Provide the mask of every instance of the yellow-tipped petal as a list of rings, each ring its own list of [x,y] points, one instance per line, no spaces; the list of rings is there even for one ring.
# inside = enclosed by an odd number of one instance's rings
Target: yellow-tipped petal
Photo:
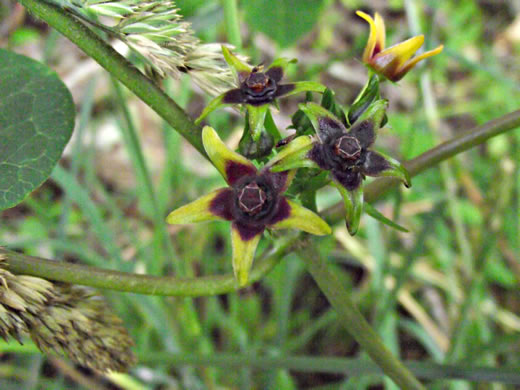
[[[228,148],[220,138],[215,130],[208,126],[204,126],[202,133],[202,138],[204,147],[210,159],[221,174],[229,184],[232,184],[243,175],[254,175],[257,171],[256,167],[247,159],[239,154],[234,152]]]
[[[415,57],[405,63],[403,67],[399,69],[399,79],[401,78],[410,70],[420,61],[438,54],[442,52],[444,46],[443,45],[439,45],[438,47],[432,50],[422,53],[422,54]]]
[[[376,12],[375,15],[375,20],[374,25],[375,23],[376,37],[376,42],[375,49],[376,53],[381,51],[385,49],[385,26],[384,21],[380,14]]]
[[[363,56],[362,58],[363,62],[368,63],[372,56],[373,55],[377,40],[377,31],[375,22],[373,18],[369,15],[361,11],[356,11],[357,15],[369,23],[370,27],[370,31],[368,40],[364,50]]]
[[[303,207],[296,203],[286,199],[290,209],[288,217],[269,227],[276,229],[298,229],[314,235],[326,235],[331,234],[331,228],[326,222],[315,213]]]
[[[384,62],[393,62],[395,58],[399,64],[403,64],[415,54],[419,48],[423,45],[424,41],[424,35],[420,35],[411,38],[405,41],[398,44],[392,46],[384,50],[375,57],[374,61],[378,62],[378,66],[385,66]],[[379,58],[383,58],[384,56],[385,60],[379,60]]]
[[[237,281],[240,286],[245,286],[249,279],[249,274],[253,261],[255,252],[262,234],[262,233],[257,234],[253,237],[247,240],[242,237],[237,227],[233,225],[231,230],[232,252],[232,262],[234,274]]]
[[[173,211],[166,217],[166,222],[170,224],[184,224],[207,221],[222,220],[223,218],[211,210],[211,204],[216,197],[222,194],[226,191],[231,191],[227,188],[221,188]]]

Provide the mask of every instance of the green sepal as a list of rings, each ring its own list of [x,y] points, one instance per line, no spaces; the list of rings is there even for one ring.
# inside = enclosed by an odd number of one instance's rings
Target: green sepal
[[[277,127],[272,116],[271,111],[272,110],[268,110],[264,121],[264,126],[267,132],[268,133],[273,137],[274,143],[276,143],[281,140],[282,136]]]
[[[363,209],[363,182],[361,182],[360,186],[356,189],[352,191],[349,191],[340,184],[335,182],[335,185],[338,189],[343,197],[346,215],[345,216],[347,229],[352,236],[356,234],[358,229]]]
[[[384,99],[380,99],[371,103],[358,118],[356,122],[361,122],[365,120],[369,120],[373,123],[376,134],[379,129],[384,126],[384,119],[386,115],[386,110],[388,106],[388,100]]]
[[[247,109],[249,128],[253,141],[257,142],[260,138],[260,136],[264,130],[264,124],[266,115],[270,105],[266,104],[258,106],[253,106],[248,104],[246,105]]]
[[[384,170],[376,175],[376,177],[392,177],[397,178],[402,181],[406,188],[410,188],[412,184],[410,175],[406,168],[397,160],[379,151],[375,153],[377,153],[384,157],[390,166],[390,168]]]
[[[275,144],[273,136],[269,133],[263,130],[257,143],[253,140],[250,132],[248,122],[246,122],[245,128],[241,138],[238,146],[240,154],[241,154],[249,159],[256,159],[258,160],[268,156],[271,152]]]
[[[295,86],[294,87],[293,89],[285,94],[278,96],[289,96],[303,92],[313,92],[322,93],[325,91],[326,87],[323,85],[319,83],[310,81],[302,81],[300,82],[290,83]]]
[[[349,125],[353,125],[360,117],[365,111],[372,103],[380,98],[379,83],[379,78],[376,73],[372,75],[367,82],[364,87],[358,95],[348,111],[347,117]]]
[[[229,104],[221,103],[224,98],[226,93],[224,93],[220,95],[211,100],[208,104],[204,109],[200,115],[195,121],[195,124],[198,125],[201,123],[204,118],[219,107],[222,106],[229,106]]]
[[[298,137],[293,140],[287,145],[274,157],[269,161],[268,165],[272,167],[270,171],[279,172],[299,168],[318,168],[317,164],[306,157],[308,153],[312,148],[314,144],[313,138],[307,135]]]
[[[266,70],[266,71],[272,68],[279,67],[281,67],[285,74],[289,65],[297,63],[297,59],[294,58],[290,59],[282,57],[273,60],[273,61]]]
[[[240,74],[251,73],[252,68],[248,65],[239,60],[226,46],[222,45],[222,52],[225,60],[228,64],[230,66],[231,70],[234,75],[237,82],[237,85],[241,83],[243,77]]]
[[[305,104],[299,104],[299,108],[305,113],[311,122],[316,132],[319,137],[320,131],[320,127],[318,121],[318,117],[327,117],[341,126],[344,127],[340,120],[332,113],[319,105],[314,103],[309,103]]]
[[[386,217],[370,204],[368,203],[364,203],[364,211],[369,215],[375,219],[399,231],[407,233],[409,232],[409,230],[393,221]]]

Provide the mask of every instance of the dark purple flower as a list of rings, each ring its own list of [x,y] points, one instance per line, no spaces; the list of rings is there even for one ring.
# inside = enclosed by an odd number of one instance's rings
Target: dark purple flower
[[[264,70],[262,66],[251,67],[241,61],[224,46],[222,46],[223,55],[236,77],[237,87],[224,93],[210,101],[196,121],[197,125],[210,113],[222,105],[243,104],[248,108],[249,126],[254,142],[258,141],[264,126],[265,117],[270,103],[274,102],[277,98],[307,91],[323,93],[325,87],[319,83],[308,81],[289,83],[281,83],[285,70],[290,63],[296,61],[283,58],[275,59],[271,65]]]
[[[298,137],[276,156],[273,170],[280,171],[302,167],[314,167],[329,171],[345,201],[347,226],[352,234],[356,233],[363,207],[363,197],[362,184],[365,176],[389,176],[396,177],[402,180],[406,186],[410,185],[409,174],[399,162],[379,152],[370,149],[376,138],[376,132],[379,128],[384,117],[387,102],[383,100],[378,100],[372,104],[354,124],[350,129],[346,128],[343,123],[330,112],[317,104],[309,103],[299,107],[304,111],[311,121],[318,137],[317,141],[309,136]]]

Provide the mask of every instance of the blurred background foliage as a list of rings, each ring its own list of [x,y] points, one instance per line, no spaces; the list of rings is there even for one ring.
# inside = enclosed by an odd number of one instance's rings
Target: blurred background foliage
[[[412,190],[394,190],[376,205],[385,214],[410,229],[411,233],[399,233],[365,216],[358,235],[350,237],[342,223],[334,227],[334,235],[319,240],[320,249],[386,343],[403,360],[495,367],[520,366],[520,132],[514,130],[414,178]],[[0,244],[29,254],[138,273],[196,276],[231,272],[230,247],[226,223],[169,227],[154,220],[154,206],[163,214],[223,184],[221,178],[208,162],[131,93],[116,85],[100,67],[59,34],[31,17],[16,1],[1,0],[0,4],[0,46],[42,61],[57,71],[73,94],[77,109],[76,130],[61,162],[49,180],[20,205],[0,213]],[[280,55],[299,59],[285,79],[320,81],[335,91],[339,101],[348,105],[366,81],[366,71],[359,60],[368,34],[367,24],[355,15],[355,9],[383,14],[387,27],[387,43],[398,42],[420,32],[426,34],[425,50],[443,42],[445,51],[408,74],[399,84],[382,84],[382,95],[390,100],[389,122],[378,138],[378,148],[406,161],[464,130],[515,110],[520,106],[520,2],[501,0],[400,0],[384,1],[340,0],[251,0],[238,2],[244,51],[256,63],[267,63]],[[300,389],[335,389],[396,388],[378,375],[345,375],[322,360],[305,360],[298,369],[289,369],[293,355],[365,359],[362,352],[336,320],[336,316],[295,254],[287,256],[264,280],[234,294],[188,300],[106,292],[107,298],[134,338],[140,363],[127,374],[100,376],[59,358],[42,356],[32,344],[0,343],[0,388],[5,389]],[[203,42],[224,42],[227,38],[221,1],[178,0],[177,5]],[[163,81],[163,88],[195,119],[210,98],[186,78]],[[244,121],[235,110],[220,110],[209,116],[209,121],[232,146],[238,144]],[[444,381],[441,374],[430,373],[429,389],[507,389],[513,385],[463,380]],[[139,167],[139,157],[128,136],[130,127],[136,129],[156,194],[150,198]],[[280,128],[286,128],[302,96],[283,100],[273,118]],[[335,191],[326,189],[319,192],[318,204],[321,210],[340,200]],[[210,364],[198,359],[201,354],[227,353]],[[258,356],[268,357],[265,362],[250,363]],[[165,228],[170,239],[164,243]]]

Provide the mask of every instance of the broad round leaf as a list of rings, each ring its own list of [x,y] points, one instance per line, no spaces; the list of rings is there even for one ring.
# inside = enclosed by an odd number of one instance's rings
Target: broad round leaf
[[[44,65],[24,56],[0,49],[0,210],[12,207],[21,201],[47,178],[58,161],[71,136],[74,125],[75,109],[71,94],[55,72]]]

